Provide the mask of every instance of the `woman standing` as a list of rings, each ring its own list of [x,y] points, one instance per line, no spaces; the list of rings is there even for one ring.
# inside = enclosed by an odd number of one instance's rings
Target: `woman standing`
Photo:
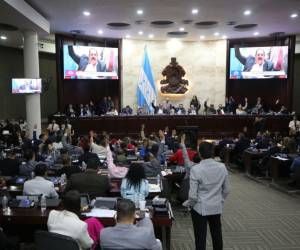
[[[194,95],[190,103],[190,107],[192,104],[196,110],[197,115],[201,107],[201,105],[198,100],[197,98],[198,97]]]

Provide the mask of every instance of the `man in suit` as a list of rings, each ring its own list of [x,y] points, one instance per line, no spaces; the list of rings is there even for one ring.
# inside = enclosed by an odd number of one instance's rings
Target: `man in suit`
[[[87,169],[85,172],[73,174],[71,176],[67,183],[67,185],[65,191],[66,192],[70,190],[77,190],[81,193],[86,193],[90,195],[92,197],[100,197],[107,196],[108,193],[110,189],[109,181],[107,176],[102,175],[98,174],[99,166],[100,168],[99,162],[94,158],[90,158],[87,163]]]
[[[10,150],[6,152],[6,158],[0,161],[0,171],[2,176],[15,176],[19,174],[19,162],[16,158],[16,156],[14,150]]]
[[[255,56],[251,55],[250,55],[247,57],[243,56],[240,52],[240,49],[237,47],[235,47],[235,53],[236,57],[244,66],[244,67],[243,71],[246,72],[252,72],[250,71],[256,72],[273,71],[273,63],[265,58],[265,52],[263,48],[258,48],[256,51]]]
[[[100,234],[100,240],[102,248],[115,249],[142,249],[161,250],[162,248],[160,241],[155,238],[155,236],[152,222],[147,214],[144,219],[134,224],[135,218],[135,204],[131,201],[127,199],[119,199],[117,203],[117,222],[116,226],[112,227],[108,227],[103,229]]]
[[[201,162],[191,168],[190,177],[190,183],[189,198],[187,204],[192,208],[191,213],[194,230],[196,250],[206,250],[206,243],[207,221],[209,224],[214,250],[222,250],[223,248],[221,222],[221,217],[224,201],[229,192],[229,186],[228,173],[224,164],[215,161],[212,157],[212,144],[207,142],[202,142],[199,146],[199,151]]]
[[[104,61],[99,59],[98,58],[98,51],[94,48],[90,48],[89,50],[89,54],[88,56],[84,54],[80,56],[77,55],[74,51],[74,50],[73,46],[68,46],[69,54],[72,59],[78,64],[78,71],[97,72],[105,72],[106,70],[106,66]]]

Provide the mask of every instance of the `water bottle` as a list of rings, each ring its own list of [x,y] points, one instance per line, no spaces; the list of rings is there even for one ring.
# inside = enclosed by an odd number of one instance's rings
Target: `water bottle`
[[[3,196],[2,200],[2,204],[3,212],[6,212],[8,207],[7,208],[8,203],[8,199],[7,196]]]
[[[160,174],[158,174],[157,177],[157,185],[161,186],[160,185],[160,181],[161,183],[160,178]]]
[[[60,182],[61,186],[64,186],[66,182],[66,175],[64,174],[62,174],[60,178]]]
[[[45,195],[44,194],[41,198],[41,211],[42,215],[44,215],[47,208],[46,199]]]
[[[35,174],[33,170],[31,173],[31,179],[34,179],[35,178]]]

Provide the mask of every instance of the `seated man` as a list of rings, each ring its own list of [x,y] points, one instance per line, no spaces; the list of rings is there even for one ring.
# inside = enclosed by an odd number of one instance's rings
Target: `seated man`
[[[34,172],[36,177],[34,179],[26,181],[24,185],[23,191],[24,195],[45,195],[46,197],[53,198],[58,198],[58,195],[56,191],[52,182],[45,179],[47,167],[45,164],[38,164],[35,168]]]
[[[31,149],[27,149],[24,154],[24,158],[26,159],[26,163],[22,163],[19,167],[19,174],[23,176],[30,176],[32,171],[33,173],[35,169],[35,168],[38,163],[36,160],[36,156],[33,150]]]
[[[62,161],[63,167],[55,172],[57,173],[55,174],[59,175],[66,174],[67,178],[70,178],[71,175],[76,173],[80,173],[81,171],[81,169],[76,165],[72,165],[71,159],[69,155],[67,154],[66,154],[62,156]]]
[[[81,249],[90,249],[94,241],[90,237],[88,231],[88,226],[85,222],[80,220],[78,216],[80,212],[80,195],[77,191],[73,190],[66,193],[63,199],[63,204],[64,210],[60,211],[52,210],[49,214],[48,220],[47,224],[49,232],[55,233],[71,237],[79,243]]]
[[[95,159],[92,158],[88,160],[87,165],[87,170],[84,172],[80,173],[72,174],[69,180],[68,180],[65,192],[66,192],[70,190],[77,190],[81,193],[86,193],[90,195],[92,197],[98,197],[107,196],[108,192],[110,188],[109,181],[107,176],[98,174],[98,171],[100,166],[99,162]]]
[[[135,204],[131,201],[127,199],[119,199],[117,203],[117,222],[116,226],[112,227],[108,227],[103,229],[100,234],[100,240],[102,248],[117,249],[142,249],[161,250],[162,248],[161,244],[155,237],[153,226],[151,220],[147,216],[142,220],[138,222],[134,225],[135,217]]]
[[[1,175],[6,176],[13,176],[11,177],[18,175],[19,171],[19,162],[16,158],[16,154],[15,154],[14,150],[10,150],[6,152],[6,158],[0,161],[0,169]]]

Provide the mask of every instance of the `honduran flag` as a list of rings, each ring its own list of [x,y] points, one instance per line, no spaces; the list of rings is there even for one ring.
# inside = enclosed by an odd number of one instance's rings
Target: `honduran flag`
[[[144,56],[140,75],[137,90],[137,99],[138,105],[139,107],[143,107],[147,109],[149,113],[151,113],[153,108],[152,108],[151,104],[152,102],[156,103],[157,96],[157,92],[155,84],[152,73],[152,71],[146,45],[144,51]]]

